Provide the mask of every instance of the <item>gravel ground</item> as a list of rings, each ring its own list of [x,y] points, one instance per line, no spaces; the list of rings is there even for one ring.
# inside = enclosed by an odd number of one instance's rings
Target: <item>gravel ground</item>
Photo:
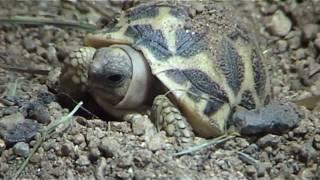
[[[172,156],[182,149],[173,139],[160,132],[150,136],[148,129],[152,126],[144,116],[137,116],[137,120],[130,123],[114,121],[108,117],[100,119],[85,112],[74,117],[67,129],[62,126],[57,127],[54,134],[44,142],[30,160],[20,177],[27,179],[169,179],[312,179],[320,179],[320,108],[319,104],[320,88],[320,1],[316,0],[301,1],[289,1],[268,3],[267,1],[258,1],[253,3],[233,2],[239,11],[250,17],[257,32],[270,70],[274,98],[294,101],[310,97],[301,109],[306,115],[295,128],[282,135],[269,134],[256,137],[237,137],[217,146],[212,146],[194,153],[180,156]],[[50,123],[58,120],[70,112],[56,99],[54,85],[56,74],[64,60],[71,51],[83,45],[82,40],[87,31],[79,28],[65,28],[59,26],[14,25],[0,25],[0,66],[7,65],[18,68],[43,70],[36,73],[18,73],[0,69],[0,109],[0,179],[11,179],[26,157],[30,154],[40,138],[38,131]],[[133,1],[99,1],[99,8],[103,10],[103,19],[97,10],[84,3],[73,4],[69,1],[8,1],[0,1],[0,17],[11,15],[30,15],[38,17],[59,18],[94,24],[100,24],[108,20],[111,6],[113,11],[120,11],[133,4]],[[210,21],[210,7],[200,3],[191,3],[193,8],[189,13],[194,16],[200,16]],[[318,106],[313,106],[314,102],[318,102]]]

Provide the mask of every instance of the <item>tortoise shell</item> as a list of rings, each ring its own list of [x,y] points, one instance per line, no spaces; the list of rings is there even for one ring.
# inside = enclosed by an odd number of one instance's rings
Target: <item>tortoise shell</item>
[[[269,80],[262,56],[255,40],[248,30],[244,28],[242,23],[231,13],[229,9],[222,6],[216,9],[216,16],[212,16],[212,21],[216,22],[214,26],[201,31],[197,22],[188,15],[188,12],[185,7],[158,3],[140,5],[126,11],[114,25],[87,36],[85,40],[86,45],[96,48],[119,44],[126,44],[141,52],[150,66],[152,74],[156,76],[168,90],[171,100],[175,102],[197,134],[203,137],[210,137],[219,135],[225,132],[228,119],[237,106],[241,106],[247,109],[254,109],[262,106],[267,102],[269,95]],[[219,24],[220,20],[224,22]]]

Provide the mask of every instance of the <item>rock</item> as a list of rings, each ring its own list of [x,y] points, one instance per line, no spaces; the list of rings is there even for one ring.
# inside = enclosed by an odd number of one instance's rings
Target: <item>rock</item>
[[[257,109],[246,111],[241,111],[235,112],[231,118],[228,123],[229,126],[234,126],[241,134],[246,135],[250,135],[262,133],[268,133],[279,134],[283,133],[287,131],[296,125],[302,118],[302,116],[299,111],[295,108],[293,104],[289,104],[285,105],[281,104],[270,104],[265,107]]]
[[[26,50],[31,51],[35,50],[37,45],[36,44],[34,40],[28,37],[27,37],[23,39],[23,46],[24,46]]]
[[[73,143],[69,142],[64,143],[61,147],[61,155],[64,156],[68,156],[72,153],[74,152],[74,147]]]
[[[247,140],[247,139],[239,137],[235,138],[235,140],[236,144],[237,142],[236,146],[243,148],[245,148],[249,146],[250,144]]]
[[[26,120],[20,123],[16,124],[17,125],[10,129],[6,130],[3,137],[6,143],[10,145],[12,145],[18,142],[27,142],[31,140],[36,134],[40,126],[39,124],[31,120],[27,119]]]
[[[192,3],[192,7],[196,10],[196,13],[200,13],[205,9],[205,5],[204,7],[203,3],[198,2],[193,4]]]
[[[303,136],[309,132],[312,132],[310,131],[313,127],[313,124],[311,122],[307,121],[301,121],[303,122],[299,123],[299,126],[293,130],[295,136]]]
[[[303,146],[299,146],[301,147],[299,154],[300,160],[305,163],[307,163],[311,161],[316,162],[317,160],[317,151],[312,147],[312,143],[310,142],[305,143]]]
[[[294,50],[298,49],[301,45],[301,37],[298,33],[297,35],[293,37],[288,40],[289,44],[289,48],[292,50]]]
[[[283,162],[286,158],[286,155],[280,152],[281,153],[279,153],[275,156],[273,160],[278,163],[279,163]]]
[[[245,171],[248,176],[254,176],[256,174],[256,170],[254,166],[253,165],[249,165],[248,167],[247,165]]]
[[[15,153],[16,154],[22,157],[27,157],[30,153],[30,148],[28,144],[24,142],[19,142],[15,144],[13,148],[13,149]]]
[[[76,135],[73,139],[73,143],[77,145],[82,144],[84,141],[85,143],[85,138],[83,134],[80,134]]]
[[[311,41],[316,38],[316,34],[318,33],[320,29],[320,25],[316,24],[307,24],[303,26],[302,30],[303,34],[303,39],[302,39],[306,44],[309,41]]]
[[[266,5],[262,7],[261,8],[261,12],[265,15],[271,15],[271,14],[275,13],[275,12],[278,8],[279,7],[275,4],[269,4],[267,5]]]
[[[116,156],[118,153],[121,154],[121,147],[117,140],[111,137],[107,137],[103,138],[101,143],[98,147],[102,154],[107,158]]]
[[[268,146],[275,147],[277,146],[281,139],[281,136],[273,135],[274,134],[269,134],[259,139],[257,142],[258,145],[263,148]]]
[[[154,134],[155,130],[154,125],[153,125],[148,117],[140,114],[131,114],[125,117],[127,121],[131,122],[132,126],[132,130],[134,135],[140,136],[145,134],[150,135]]]
[[[314,42],[315,46],[318,50],[320,53],[320,34],[315,40]]]
[[[34,164],[39,164],[41,161],[43,157],[43,154],[37,153],[36,153],[31,157],[30,162]]]
[[[259,146],[258,148],[257,144],[251,144],[243,150],[244,153],[253,155],[254,154],[259,150]]]
[[[56,48],[52,45],[49,45],[49,46],[47,50],[47,58],[50,64],[55,65],[57,65],[59,63],[58,60]]]
[[[285,52],[288,48],[288,42],[285,40],[279,40],[278,42],[277,40],[278,49],[278,53],[280,53]]]
[[[23,122],[25,119],[23,115],[24,114],[18,113],[14,113],[16,114],[10,114],[12,115],[5,116],[0,119],[0,135],[3,137],[5,133],[8,129],[12,129],[13,128],[19,123]]]
[[[6,145],[3,139],[0,138],[0,157],[2,153],[5,149],[6,147]]]
[[[165,143],[164,145],[165,138],[165,134],[164,134],[161,132],[158,133],[152,137],[148,143],[148,146],[150,150],[154,152],[158,150],[163,149],[165,146],[164,147]]]
[[[282,10],[277,10],[271,17],[271,21],[268,25],[268,28],[271,34],[282,37],[287,35],[291,29],[292,27],[292,23],[290,19],[286,16]]]
[[[121,156],[121,158],[119,160],[118,166],[122,168],[128,168],[132,166],[133,164],[133,155],[129,154]]]
[[[297,60],[301,60],[306,58],[307,57],[307,53],[306,49],[300,48],[298,49],[292,53],[292,57],[290,58]]]
[[[263,163],[258,163],[257,166],[255,166],[258,178],[259,177],[261,177],[265,176],[266,172],[266,168]]]
[[[314,173],[312,172],[314,171],[316,171],[311,168],[307,168],[303,170],[302,171],[299,175],[299,178],[303,180],[314,179],[314,177],[316,177]]]
[[[143,150],[138,150],[135,155],[133,161],[136,166],[140,168],[146,167],[152,160],[152,154],[154,154],[150,151],[146,149],[141,149]]]
[[[36,120],[40,123],[46,124],[50,123],[51,119],[50,120],[50,115],[47,107],[41,102],[37,101],[33,101],[26,107],[28,112],[28,117]]]
[[[95,172],[95,176],[97,180],[101,180],[106,179],[104,173],[105,175],[105,172],[107,165],[106,159],[102,157],[102,158],[99,159],[97,164]]]
[[[89,148],[89,160],[92,161],[97,161],[101,155],[101,153],[97,147],[93,147]]]
[[[317,9],[316,11],[317,4],[316,6],[312,1],[303,1],[302,3],[298,3],[300,4],[294,7],[296,8],[291,9],[291,13],[292,19],[295,23],[296,24],[301,28],[306,24],[315,23],[320,20],[320,18],[316,16]]]
[[[5,40],[9,43],[13,43],[16,39],[15,40],[15,35],[12,33],[7,33],[5,37]]]
[[[36,49],[36,54],[44,58],[46,58],[47,50],[40,46],[39,45]]]
[[[86,166],[90,165],[90,160],[89,162],[88,156],[84,155],[80,155],[78,159],[77,159],[75,163],[80,166]]]
[[[315,149],[320,150],[320,134],[318,134],[314,136],[313,144],[314,148],[317,148]]]
[[[61,168],[63,167],[58,167],[50,169],[50,172],[49,173],[55,177],[57,178],[63,175],[64,175],[64,169]]]
[[[196,13],[196,9],[192,8],[189,8],[188,11],[189,16],[193,18],[194,16],[195,18]]]

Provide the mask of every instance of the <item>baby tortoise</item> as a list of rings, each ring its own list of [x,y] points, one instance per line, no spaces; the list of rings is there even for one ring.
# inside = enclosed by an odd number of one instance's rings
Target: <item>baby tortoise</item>
[[[270,94],[270,83],[261,53],[253,37],[236,19],[226,8],[219,9],[218,13],[222,13],[214,20],[225,22],[208,29],[204,32],[198,32],[196,25],[191,19],[184,7],[162,3],[153,3],[140,5],[126,11],[112,27],[108,27],[86,37],[85,44],[89,47],[84,47],[72,53],[67,61],[60,77],[61,85],[63,90],[75,97],[79,97],[84,92],[88,92],[103,109],[114,116],[122,118],[128,113],[144,111],[151,108],[150,118],[160,129],[164,129],[169,135],[181,137],[186,141],[193,136],[191,129],[199,136],[207,138],[219,136],[227,131],[227,123],[234,111],[239,108],[250,110],[263,107],[269,102]]]

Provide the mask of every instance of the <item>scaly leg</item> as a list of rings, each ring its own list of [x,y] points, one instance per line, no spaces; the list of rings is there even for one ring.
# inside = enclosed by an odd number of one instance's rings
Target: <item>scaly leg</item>
[[[96,50],[95,48],[89,47],[83,47],[79,49],[74,51],[70,54],[68,58],[66,58],[64,62],[64,66],[61,72],[60,78],[59,82],[61,87],[64,92],[68,94],[75,99],[82,98],[81,96],[87,91],[87,90],[88,69],[93,59],[93,56]]]
[[[176,137],[178,142],[184,143],[188,143],[192,142],[194,138],[194,134],[192,130],[192,128],[186,120],[181,114],[179,110],[175,107],[167,97],[163,95],[158,95],[154,100],[153,105],[151,111],[151,118],[150,118],[154,123],[155,125],[158,130],[165,130],[168,136],[172,136]]]

